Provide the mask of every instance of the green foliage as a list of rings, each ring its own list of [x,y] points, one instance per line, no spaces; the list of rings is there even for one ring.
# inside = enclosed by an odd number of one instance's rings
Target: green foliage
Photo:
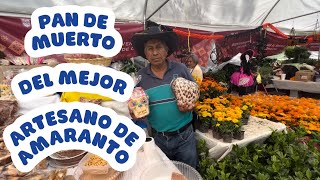
[[[199,155],[199,159],[205,158],[209,156],[208,155],[209,150],[207,146],[206,147],[206,143],[205,140],[202,139],[198,141],[197,146],[197,151]]]
[[[212,119],[210,118],[212,117],[203,117],[199,116],[199,124],[200,122],[201,126],[204,126],[208,128],[210,127]]]
[[[214,72],[211,70],[204,74],[204,77],[210,77],[214,79],[214,80],[218,82],[222,82],[227,84],[228,83],[233,72],[238,71],[239,71],[240,68],[238,66],[230,64],[226,64],[221,70]]]
[[[217,81],[217,82],[221,82],[226,83],[228,82],[228,78],[227,73],[225,70],[221,70],[216,72],[212,72],[212,70],[209,70],[205,75],[205,77],[210,77]]]
[[[237,129],[237,125],[238,127],[240,126],[236,124],[231,121],[223,121],[218,123],[220,123],[220,126],[218,127],[218,131],[223,134],[230,134],[236,131]]]
[[[202,139],[198,141],[197,146],[197,150],[199,157],[199,165],[198,170],[200,174],[207,174],[207,169],[209,169],[212,165],[212,161],[209,157],[209,150],[206,144],[205,140]]]
[[[304,46],[289,46],[285,48],[285,54],[287,58],[292,59],[293,64],[294,63],[302,63],[307,60],[308,60],[311,54],[309,53],[307,48]]]
[[[261,60],[260,60],[253,58],[252,61],[253,66],[264,67],[271,67],[271,64],[275,62],[276,60],[277,59],[264,58]]]
[[[317,66],[318,63],[320,63],[316,60],[310,59],[300,59],[299,63],[303,63],[314,66]],[[281,63],[285,64],[290,64],[297,63],[297,61],[293,59],[289,59],[291,60],[286,60]]]
[[[258,71],[260,73],[262,80],[263,84],[265,82],[268,82],[271,77],[273,74],[273,68],[270,66],[261,66]]]
[[[132,61],[128,59],[124,60],[122,62],[124,65],[122,69],[121,70],[121,71],[126,73],[128,74],[137,72],[137,70],[134,65]]]
[[[228,84],[231,76],[235,71],[239,71],[240,69],[241,68],[232,64],[228,64],[221,69],[221,70],[214,72],[211,70],[204,74],[204,77],[210,77],[214,79],[218,82],[222,82]],[[275,62],[277,60],[275,59],[264,58],[262,59],[257,59],[253,58],[252,60],[253,72],[259,71],[261,75],[263,80],[268,78],[269,74],[271,75],[273,71],[272,72],[272,68],[271,64]]]
[[[305,130],[300,128],[295,128],[294,130],[290,130],[287,134],[280,132],[273,132],[271,136],[262,145],[256,144],[251,144],[246,147],[239,147],[235,145],[232,152],[221,161],[219,162],[214,162],[210,165],[206,164],[206,170],[200,170],[201,173],[204,179],[210,180],[219,179],[254,179],[258,180],[279,179],[289,179],[287,180],[296,179],[315,179],[320,176],[320,151],[314,148],[314,142],[319,141],[319,133],[312,133],[310,142],[304,143],[301,142],[301,138],[306,136],[307,134]]]
[[[294,58],[295,56],[294,50],[295,46],[287,46],[285,49],[285,56],[290,59]]]

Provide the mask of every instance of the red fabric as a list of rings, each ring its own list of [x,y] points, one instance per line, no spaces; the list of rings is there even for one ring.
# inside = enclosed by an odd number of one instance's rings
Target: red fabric
[[[178,33],[179,39],[179,49],[170,58],[176,61],[182,60],[175,55],[189,51],[188,43],[192,51],[199,57],[200,66],[207,66],[209,57],[211,53],[216,51],[218,64],[227,60],[239,53],[243,53],[245,50],[250,49],[256,50],[259,35],[260,32],[256,31],[245,36],[241,36],[234,38],[230,38],[216,39],[218,38],[227,36],[228,35],[246,31],[238,31],[220,32],[216,33],[191,29],[172,27]],[[30,30],[31,27],[30,18],[24,18],[0,16],[0,51],[2,51],[9,57],[26,55],[25,54],[23,43],[25,34]],[[136,54],[131,43],[131,38],[134,33],[141,32],[143,29],[143,25],[138,23],[116,23],[115,28],[121,33],[123,40],[123,44],[122,49],[119,54],[112,58],[115,61],[130,58],[136,56]],[[267,44],[264,55],[268,56],[280,53],[288,44],[288,39],[278,33],[266,32]],[[294,37],[302,39],[307,38],[308,42],[304,44],[309,50],[318,51],[320,47],[320,34],[304,37]],[[48,57],[56,58],[60,61],[64,60],[64,55],[52,55]],[[213,43],[216,43],[216,49],[213,49]],[[189,30],[190,32],[189,42],[188,40]]]
[[[233,37],[222,39],[216,41],[216,46],[218,59],[217,59],[219,63],[221,63],[231,59],[233,57],[239,53],[243,53],[244,52],[248,49],[252,49],[256,52],[258,52],[257,49],[258,42],[260,34],[260,33],[261,32],[258,31],[250,33],[236,37]],[[281,36],[275,33],[271,32],[266,32],[266,44],[267,42],[264,52],[264,56],[269,56],[281,53],[288,44],[288,39]],[[242,33],[246,31],[231,31],[229,32],[220,32],[215,34],[229,35],[233,34]]]
[[[197,36],[192,36],[188,37],[185,33],[178,33],[179,39],[179,50],[170,58],[174,58],[175,55],[178,54],[189,51],[189,46],[191,52],[198,56],[200,66],[207,66],[208,64],[208,60],[213,49],[212,50],[213,47],[214,39],[203,39],[198,37],[210,37],[214,35],[214,33],[212,32],[197,30],[193,29],[181,28],[173,27],[174,31],[179,32],[187,32],[188,35],[190,30],[190,35],[192,34]],[[176,58],[175,57],[176,61],[180,61],[181,59]],[[189,38],[189,42],[188,44],[188,40]]]
[[[0,51],[3,51],[8,57],[19,56],[26,54],[24,50],[24,38],[27,32],[31,29],[31,25],[30,18],[24,18],[12,17],[0,16]],[[119,31],[122,36],[123,40],[123,46],[121,52],[113,58],[118,60],[128,58],[135,56],[135,52],[131,44],[131,38],[134,33],[143,31],[143,25],[136,23],[116,23],[115,28]],[[83,58],[89,57],[92,58],[96,55],[66,55],[69,56],[77,56]],[[54,57],[61,61],[64,59],[63,55],[52,55],[49,57]]]
[[[24,37],[31,28],[31,23],[29,18],[8,17],[4,16],[0,16],[0,51],[2,51],[9,57],[20,56],[25,54],[23,43],[24,43]],[[136,56],[136,53],[132,46],[131,42],[131,38],[135,33],[143,31],[143,24],[137,23],[116,23],[115,27],[120,33],[123,39],[123,44],[122,49],[119,54],[113,57],[113,61],[116,61],[130,58]],[[213,40],[193,38],[190,38],[190,44],[192,47],[192,51],[199,56],[200,63],[203,67],[207,64],[208,60],[212,47]],[[179,49],[182,50],[187,49],[188,45],[188,37],[179,35]],[[189,30],[193,33],[200,35],[209,36],[214,34],[211,32],[202,31],[194,30]],[[95,55],[80,54],[82,55],[65,55],[68,56],[75,56],[81,58],[93,58],[97,56]],[[64,60],[64,55],[52,55],[47,57],[52,57],[57,59],[61,62],[65,61]],[[170,58],[180,62],[180,59],[175,57],[176,53]],[[175,28],[178,30],[183,31],[187,31],[187,29],[181,28]]]
[[[277,28],[271,24],[270,23],[267,23],[263,24],[263,26],[264,29],[270,28],[271,29],[277,34],[284,38],[289,38],[289,36],[283,33]]]
[[[222,35],[205,35],[193,33],[192,34],[189,30],[188,32],[180,30],[176,28],[174,28],[173,31],[177,33],[176,34],[183,36],[196,38],[201,39],[221,39],[225,37]]]

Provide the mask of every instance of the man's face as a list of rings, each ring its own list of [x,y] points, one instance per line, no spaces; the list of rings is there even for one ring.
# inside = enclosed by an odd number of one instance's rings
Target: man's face
[[[152,39],[148,41],[145,44],[144,52],[148,61],[149,61],[151,65],[160,65],[164,63],[168,54],[168,49],[164,42],[158,39]]]

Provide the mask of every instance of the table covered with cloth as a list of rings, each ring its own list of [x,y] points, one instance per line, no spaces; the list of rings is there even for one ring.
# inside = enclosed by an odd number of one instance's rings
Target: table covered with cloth
[[[311,82],[313,81],[305,82],[301,81],[283,80],[276,80],[274,79],[272,80],[274,85],[277,89],[281,89],[290,90],[290,96],[293,97],[298,97],[298,92],[301,91],[305,92],[314,93],[320,94],[320,83],[318,82]]]
[[[243,140],[238,140],[234,139],[233,138],[232,143],[226,143],[221,139],[217,139],[213,138],[211,129],[209,132],[205,133],[199,132],[201,131],[196,130],[196,138],[199,139],[204,139],[206,142],[209,149],[209,156],[219,161],[223,159],[226,155],[232,151],[233,145],[237,145],[241,147],[244,147],[251,143],[263,143],[272,133],[272,131],[282,131],[286,132],[286,127],[284,124],[270,121],[268,120],[250,116],[249,120],[248,125],[244,125],[243,127],[245,131],[244,138]]]

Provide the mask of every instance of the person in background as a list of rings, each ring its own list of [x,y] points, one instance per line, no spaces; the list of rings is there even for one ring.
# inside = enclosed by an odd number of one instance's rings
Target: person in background
[[[203,79],[203,73],[199,65],[199,60],[197,56],[195,54],[191,53],[188,57],[186,63],[187,67],[189,68],[190,72],[194,78],[196,78],[200,80],[201,82]]]
[[[195,168],[198,164],[198,157],[196,149],[196,143],[195,134],[191,125],[192,117],[192,108],[187,106],[182,108],[186,111],[181,112],[178,107],[175,97],[170,84],[175,77],[182,77],[188,80],[195,81],[187,68],[184,64],[171,61],[169,61],[167,57],[171,55],[178,47],[178,36],[173,31],[165,31],[160,28],[160,26],[152,26],[142,33],[136,33],[132,38],[132,43],[134,48],[139,55],[145,58],[150,62],[147,67],[141,69],[138,73],[142,77],[140,82],[137,85],[137,87],[142,87],[149,97],[149,106],[150,112],[147,119],[152,129],[152,134],[156,144],[166,155],[170,159],[186,163]],[[135,118],[133,114],[131,115]]]
[[[237,71],[232,74],[230,80],[231,84],[238,87],[238,91],[240,96],[248,94],[253,93],[255,88],[254,87],[254,80],[253,67],[251,61],[252,58],[254,54],[254,51],[249,49],[240,56],[241,62],[240,66],[240,71]]]
[[[203,73],[199,65],[199,61],[198,57],[194,54],[192,53],[187,57],[186,62],[186,64],[188,68],[194,79],[196,79],[197,83],[198,81],[202,82],[203,78]],[[194,111],[192,113],[193,115],[193,117],[192,124],[195,131],[195,124],[197,120],[198,122],[198,116],[196,112]]]

